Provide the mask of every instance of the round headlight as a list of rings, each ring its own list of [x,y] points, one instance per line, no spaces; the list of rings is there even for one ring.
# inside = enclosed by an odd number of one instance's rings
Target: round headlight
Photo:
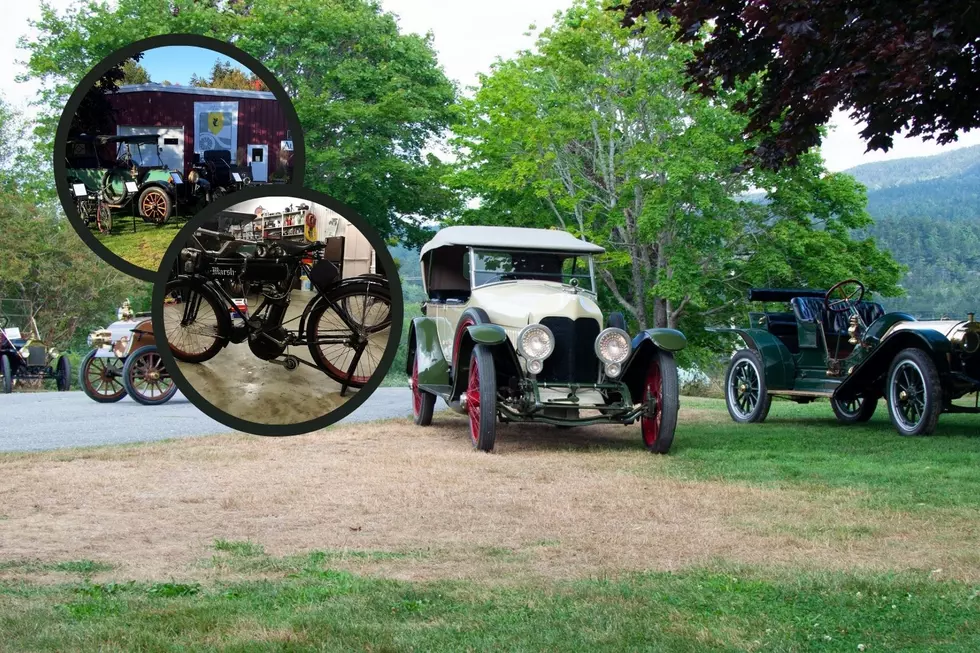
[[[631,343],[628,334],[621,329],[613,328],[607,328],[600,333],[595,342],[595,351],[600,360],[607,365],[623,363],[629,356],[631,352]]]
[[[606,366],[605,371],[606,375],[611,378],[615,378],[619,376],[622,370],[620,365],[614,363]]]
[[[542,360],[538,359],[533,359],[528,361],[527,368],[529,373],[534,374],[539,374],[543,369],[543,364]]]
[[[542,360],[550,356],[554,349],[555,344],[553,335],[549,328],[539,324],[533,324],[524,327],[518,335],[517,342],[519,353],[526,358],[532,360]]]
[[[961,347],[968,353],[972,354],[980,350],[980,332],[974,331],[969,331],[964,334]]]

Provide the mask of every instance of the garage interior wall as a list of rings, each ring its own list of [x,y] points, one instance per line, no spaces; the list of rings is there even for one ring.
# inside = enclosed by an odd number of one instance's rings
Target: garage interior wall
[[[310,204],[310,211],[317,217],[317,239],[321,241],[332,236],[345,236],[344,269],[344,277],[349,277],[376,272],[376,259],[375,252],[368,239],[344,218],[329,208],[300,198],[271,196],[242,202],[233,206],[229,210],[242,213],[253,213],[256,208],[260,206],[267,212],[279,212],[291,206],[296,207],[302,204]]]

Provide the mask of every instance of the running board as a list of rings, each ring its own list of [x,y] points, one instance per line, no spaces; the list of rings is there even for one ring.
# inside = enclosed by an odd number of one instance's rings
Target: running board
[[[829,398],[833,396],[833,392],[804,391],[790,390],[774,390],[767,393],[771,396],[795,396],[804,397],[825,398]]]

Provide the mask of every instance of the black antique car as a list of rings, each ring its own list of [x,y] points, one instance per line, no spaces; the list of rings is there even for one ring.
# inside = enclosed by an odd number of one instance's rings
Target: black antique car
[[[901,312],[886,313],[880,303],[864,301],[865,287],[854,279],[840,282],[827,291],[807,289],[754,289],[749,292],[750,301],[782,304],[781,310],[749,313],[749,327],[708,329],[717,332],[737,334],[747,346],[734,354],[726,373],[725,390],[729,413],[736,422],[762,422],[767,418],[773,396],[782,396],[804,404],[823,397],[829,399],[836,417],[845,424],[864,422],[873,416],[879,399],[885,399],[893,425],[902,435],[928,435],[934,432],[941,412],[980,413],[980,407],[953,402],[967,395],[980,392],[980,325],[971,312],[965,320],[920,320]]]
[[[4,394],[11,393],[16,382],[55,379],[58,391],[66,391],[70,389],[71,375],[71,365],[67,356],[58,352],[55,348],[46,346],[38,336],[36,328],[32,328],[33,335],[24,336],[20,329],[11,324],[8,316],[0,312],[0,389]]]

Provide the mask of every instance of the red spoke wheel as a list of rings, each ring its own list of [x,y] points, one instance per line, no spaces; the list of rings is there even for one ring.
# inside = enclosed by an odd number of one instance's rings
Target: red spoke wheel
[[[140,348],[130,354],[123,368],[123,383],[127,391],[134,400],[145,405],[159,405],[167,402],[173,397],[177,390],[176,385],[170,375],[163,366],[162,358],[155,345],[149,345]]]
[[[140,195],[138,202],[140,215],[148,222],[159,224],[165,223],[171,214],[171,200],[167,192],[161,188],[155,187],[146,188]]]
[[[79,382],[88,397],[99,403],[114,403],[125,397],[127,393],[122,382],[122,375],[123,361],[112,355],[104,357],[97,357],[98,350],[93,350],[88,353],[81,363],[79,374]]]
[[[411,387],[413,398],[413,411],[414,421],[416,425],[425,426],[429,426],[432,420],[436,395],[423,390],[419,386],[418,363],[418,354],[416,353],[413,360],[413,371],[411,379]]]
[[[672,445],[679,407],[677,371],[673,355],[669,352],[658,350],[651,357],[644,382],[642,399],[644,410],[641,419],[641,432],[645,446],[650,452],[666,454]]]
[[[487,452],[493,449],[495,441],[496,413],[496,378],[494,361],[490,349],[484,345],[478,344],[473,347],[468,375],[468,383],[465,395],[465,405],[469,417],[472,442],[475,448]]]

